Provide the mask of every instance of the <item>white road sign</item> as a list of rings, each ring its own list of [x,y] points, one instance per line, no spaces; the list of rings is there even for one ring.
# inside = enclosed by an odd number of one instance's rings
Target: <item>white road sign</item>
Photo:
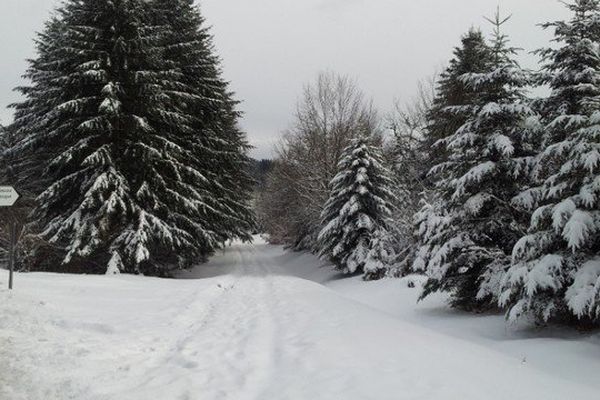
[[[15,204],[15,203],[19,197],[19,195],[13,187],[7,186],[0,186],[0,207],[9,207]]]

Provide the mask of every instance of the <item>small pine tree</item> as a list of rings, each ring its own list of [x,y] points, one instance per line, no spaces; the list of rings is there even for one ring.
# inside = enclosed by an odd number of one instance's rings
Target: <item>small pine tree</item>
[[[531,132],[526,128],[526,121],[535,116],[524,94],[524,89],[529,83],[529,74],[519,68],[513,57],[515,50],[507,46],[507,38],[499,30],[504,21],[497,15],[494,23],[496,27],[491,59],[486,72],[464,74],[460,78],[475,95],[471,104],[447,108],[447,112],[470,110],[471,116],[455,133],[440,141],[447,150],[447,161],[438,164],[432,171],[444,214],[438,218],[427,216],[421,218],[423,236],[429,241],[429,254],[425,254],[425,268],[429,278],[424,287],[423,297],[435,291],[451,292],[451,305],[476,311],[496,306],[501,277],[510,264],[511,249],[524,231],[527,214],[513,199],[520,193],[532,167],[535,153],[530,141]]]
[[[120,271],[124,269],[124,264],[123,266],[122,260],[118,252],[114,252],[111,257],[109,261],[107,266],[106,275],[119,275]]]
[[[513,320],[523,315],[530,316],[542,323],[553,319],[575,319],[584,324],[600,320],[600,79],[600,59],[597,46],[600,41],[600,0],[576,0],[567,6],[574,14],[572,20],[545,24],[544,28],[554,28],[555,40],[561,47],[539,50],[545,64],[539,82],[552,88],[550,96],[541,102],[544,125],[544,144],[534,176],[541,185],[533,193],[540,202],[531,219],[530,232],[517,243],[513,251],[514,262],[503,281],[501,304],[509,307],[509,319]],[[531,194],[525,193],[524,198],[532,198]]]
[[[338,166],[338,173],[331,182],[331,193],[322,214],[322,229],[318,237],[320,248],[320,255],[332,261],[337,268],[347,273],[363,273],[366,280],[378,279],[383,277],[389,265],[390,256],[386,240],[391,221],[391,208],[395,197],[390,189],[392,182],[386,169],[382,164],[379,150],[365,138],[353,139],[351,144],[345,149]]]

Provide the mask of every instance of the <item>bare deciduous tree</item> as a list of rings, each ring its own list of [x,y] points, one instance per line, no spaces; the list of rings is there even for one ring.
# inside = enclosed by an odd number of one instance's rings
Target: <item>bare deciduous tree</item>
[[[413,224],[413,218],[419,207],[419,202],[427,188],[425,178],[427,173],[425,160],[427,152],[423,147],[423,137],[428,124],[428,114],[434,100],[436,76],[433,76],[420,82],[415,96],[407,102],[396,101],[393,109],[386,117],[386,126],[392,134],[391,140],[387,142],[385,156],[392,169],[395,181],[395,194],[400,204],[395,209],[395,237],[397,247],[396,251],[401,261],[412,246]]]
[[[305,86],[303,96],[297,107],[294,123],[284,135],[276,150],[277,160],[271,173],[266,190],[259,203],[259,213],[263,215],[263,223],[273,241],[284,242],[298,249],[314,250],[315,239],[320,227],[320,221],[322,208],[329,195],[329,183],[336,173],[339,158],[351,139],[361,135],[379,137],[379,118],[371,102],[365,96],[352,79],[330,72],[320,73],[314,84]]]
[[[419,82],[416,95],[410,100],[404,103],[396,99],[393,110],[386,117],[386,125],[393,135],[393,139],[388,148],[388,152],[392,159],[398,174],[406,177],[412,181],[420,181],[424,173],[422,159],[426,149],[422,148],[424,134],[428,124],[428,113],[431,108],[435,94],[436,74]]]

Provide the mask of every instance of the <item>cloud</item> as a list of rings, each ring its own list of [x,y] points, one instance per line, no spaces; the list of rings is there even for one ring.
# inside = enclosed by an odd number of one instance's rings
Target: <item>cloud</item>
[[[364,0],[320,0],[316,6],[316,8],[323,11],[332,12],[338,12],[342,11],[362,5],[363,5],[367,2]]]

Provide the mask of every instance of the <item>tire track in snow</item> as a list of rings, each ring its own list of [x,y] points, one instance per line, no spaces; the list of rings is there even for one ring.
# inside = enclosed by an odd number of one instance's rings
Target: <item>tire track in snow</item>
[[[264,267],[256,262],[253,248],[249,246],[231,248],[230,252],[236,254],[231,261],[235,264],[233,273],[218,278],[210,303],[206,304],[206,287],[199,290],[205,295],[185,307],[185,313],[177,317],[174,327],[180,326],[183,331],[158,360],[154,369],[143,371],[144,378],[127,392],[138,396],[143,392],[154,396],[161,386],[179,388],[179,393],[169,393],[169,398],[181,400],[255,400],[268,384],[272,375],[273,355],[273,316],[268,301],[273,289],[272,279]]]
[[[273,313],[269,300],[273,291],[273,280],[263,265],[257,262],[255,250],[253,246],[236,247],[236,251],[240,257],[240,262],[236,267],[235,274],[238,278],[234,292],[236,297],[232,299],[232,306],[224,309],[232,310],[243,303],[243,307],[236,314],[233,324],[236,330],[237,343],[228,352],[230,366],[237,367],[240,385],[236,394],[223,398],[239,400],[251,400],[260,399],[259,395],[271,381],[274,365],[274,332]]]
[[[288,400],[311,399],[331,399],[346,398],[347,388],[352,386],[352,378],[334,369],[328,370],[318,363],[322,360],[323,352],[309,334],[317,326],[325,324],[336,331],[339,323],[336,319],[324,320],[323,309],[314,306],[313,300],[306,291],[320,285],[290,276],[269,257],[252,246],[244,248],[246,275],[257,275],[268,289],[262,299],[265,305],[263,317],[270,325],[269,361],[262,364],[262,377],[264,382],[252,396],[244,399],[262,400],[267,399]],[[307,294],[311,308],[305,303]]]

